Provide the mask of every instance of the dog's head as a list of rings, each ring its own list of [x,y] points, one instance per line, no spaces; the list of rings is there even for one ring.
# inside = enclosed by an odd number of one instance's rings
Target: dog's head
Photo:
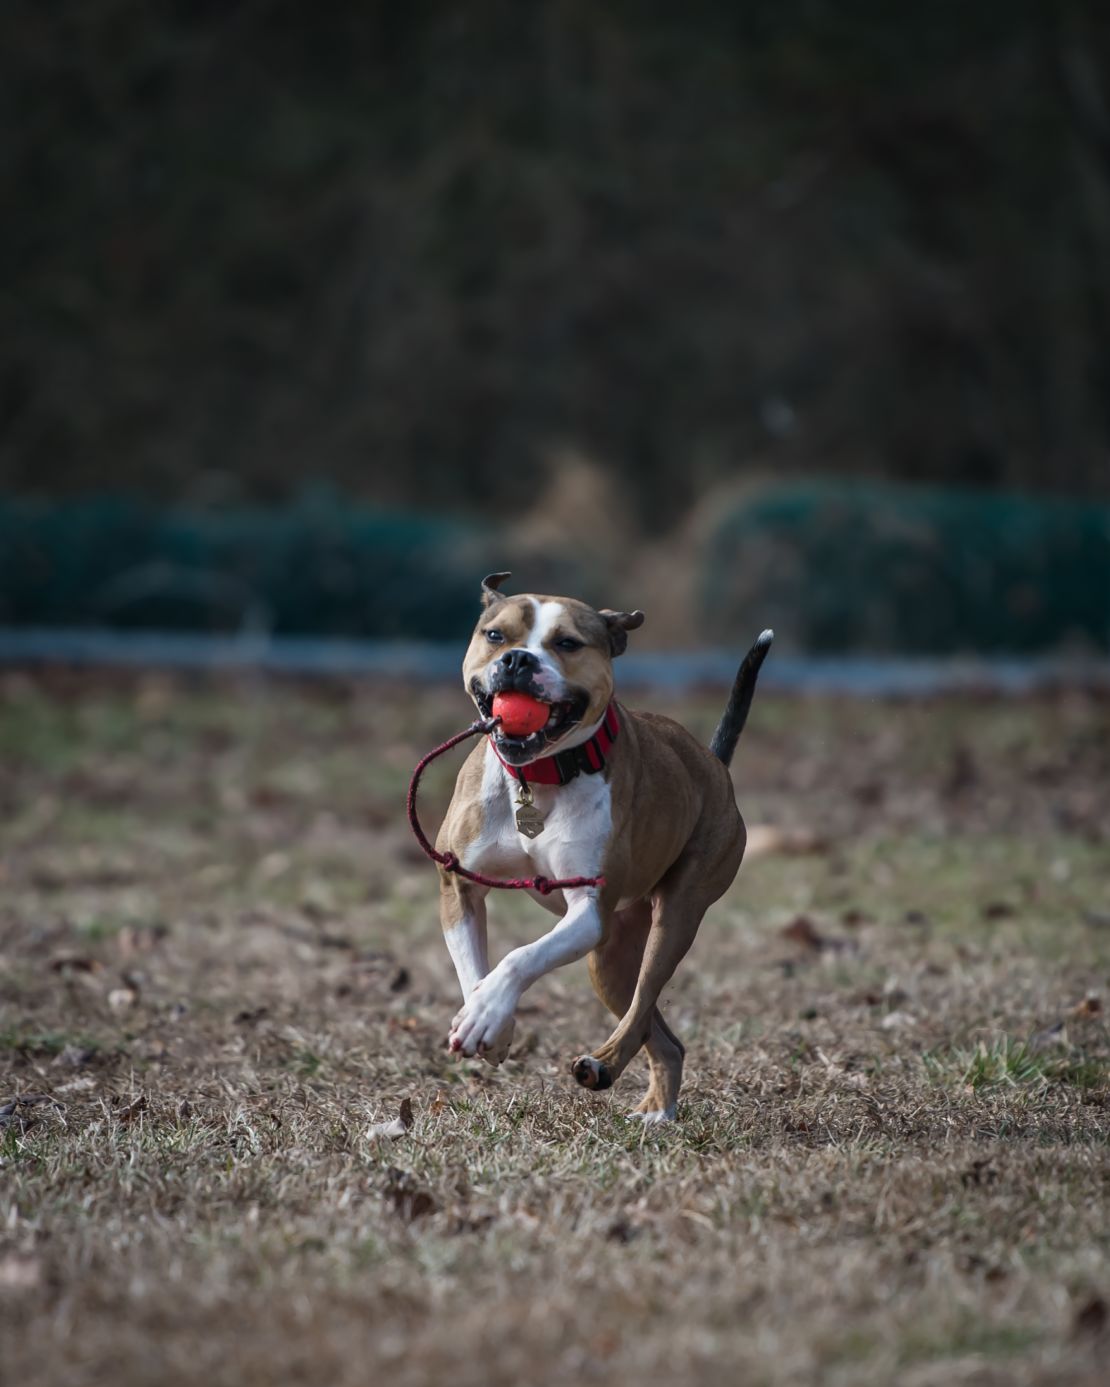
[[[491,717],[493,697],[500,692],[523,691],[551,707],[546,726],[528,736],[510,737],[498,727],[493,734],[500,756],[511,765],[521,765],[584,741],[586,731],[601,719],[613,693],[612,660],[626,649],[627,633],[643,624],[643,612],[599,611],[576,599],[528,594],[508,596],[498,590],[510,573],[490,574],[482,583],[483,611],[471,639],[463,665],[464,684],[483,717]]]

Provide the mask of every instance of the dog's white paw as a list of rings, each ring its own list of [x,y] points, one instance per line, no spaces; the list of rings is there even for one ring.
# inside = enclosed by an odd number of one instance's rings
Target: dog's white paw
[[[492,1065],[497,1066],[507,1057],[515,1029],[514,1013],[517,997],[491,975],[477,985],[454,1019],[448,1039],[449,1049],[466,1057],[480,1056]]]
[[[664,1109],[644,1111],[638,1109],[628,1114],[630,1120],[641,1122],[645,1127],[659,1125],[676,1121],[677,1113],[676,1106],[672,1105]]]
[[[513,1040],[515,1032],[515,1019],[510,1015],[507,1025],[500,1033],[492,1045],[485,1045],[479,1049],[479,1057],[492,1067],[498,1067],[508,1056]]]

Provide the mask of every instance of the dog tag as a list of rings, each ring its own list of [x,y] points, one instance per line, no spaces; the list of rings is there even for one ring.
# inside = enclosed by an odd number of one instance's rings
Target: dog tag
[[[527,784],[522,784],[519,791],[515,819],[518,832],[532,840],[545,830],[545,820],[534,804],[531,789]]]

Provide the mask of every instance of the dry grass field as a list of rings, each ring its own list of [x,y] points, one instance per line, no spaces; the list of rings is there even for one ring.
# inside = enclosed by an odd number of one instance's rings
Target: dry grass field
[[[401,804],[416,755],[469,719],[461,690],[6,674],[0,692],[0,1376],[23,1387],[170,1384],[566,1383],[1095,1384],[1110,1355],[1110,1053],[1104,1000],[1110,984],[1110,704],[1077,694],[1025,701],[859,702],[758,697],[734,769],[753,850],[667,994],[665,1013],[689,1047],[680,1123],[646,1131],[623,1116],[643,1092],[643,1063],[601,1096],[577,1090],[567,1064],[610,1030],[581,964],[540,983],[524,999],[513,1056],[500,1070],[448,1057],[443,1042],[458,999],[435,913],[435,874],[409,841]],[[547,925],[531,902],[497,897],[491,932],[497,953]],[[707,738],[722,700],[627,698],[677,715]],[[458,761],[429,774],[424,813],[434,824]],[[374,1136],[405,1107],[398,1136]]]

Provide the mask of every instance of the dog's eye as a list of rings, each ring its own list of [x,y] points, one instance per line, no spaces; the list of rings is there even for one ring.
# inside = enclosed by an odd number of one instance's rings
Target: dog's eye
[[[573,652],[583,648],[584,642],[573,638],[562,638],[555,643],[557,649],[567,652]]]
[[[504,642],[504,636],[497,628],[490,628],[485,631],[486,639],[494,644],[499,644]]]

